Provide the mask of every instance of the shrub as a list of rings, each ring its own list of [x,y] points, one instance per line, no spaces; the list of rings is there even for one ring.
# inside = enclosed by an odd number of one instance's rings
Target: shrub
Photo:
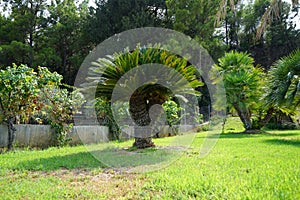
[[[272,122],[268,123],[265,127],[268,129],[273,130],[293,130],[297,129],[297,128],[296,124],[290,123],[283,124],[285,123],[279,123]]]
[[[181,119],[184,116],[179,116],[180,111],[183,110],[175,101],[169,100],[162,104],[164,110],[166,114],[166,117],[168,125],[170,126],[178,124]]]

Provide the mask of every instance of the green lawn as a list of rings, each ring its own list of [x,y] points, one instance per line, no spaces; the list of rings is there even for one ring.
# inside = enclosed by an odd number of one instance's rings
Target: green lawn
[[[268,131],[263,134],[234,134],[230,132],[242,132],[238,119],[232,118],[229,126],[224,127],[226,134],[222,134],[210,154],[203,158],[199,158],[199,151],[205,137],[206,133],[198,133],[189,149],[181,156],[166,168],[146,173],[120,173],[118,168],[108,168],[102,163],[97,160],[82,146],[59,148],[51,148],[44,150],[18,150],[0,155],[0,199],[95,199],[300,199],[300,131]],[[145,151],[126,150],[132,160],[132,155],[152,154],[165,155],[162,149],[171,138],[154,139],[159,148]],[[123,148],[130,145],[132,141],[115,144]],[[128,155],[124,153],[123,160]]]

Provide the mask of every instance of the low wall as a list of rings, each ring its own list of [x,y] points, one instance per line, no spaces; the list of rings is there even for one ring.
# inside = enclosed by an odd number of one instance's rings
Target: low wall
[[[15,141],[15,145],[22,147],[28,147],[26,146],[35,147],[46,147],[50,145],[53,140],[53,136],[54,134],[53,130],[50,125],[33,125],[24,124],[20,125],[15,125],[16,129],[17,129]],[[70,144],[78,144],[83,143],[87,144],[92,143],[96,143],[108,141],[109,131],[107,127],[103,126],[74,126],[69,136],[71,139]],[[7,126],[0,125],[0,147],[3,147],[7,146],[8,138],[8,133]]]
[[[160,126],[159,129],[160,131],[155,135],[152,137],[157,137],[161,138],[166,137],[177,135],[179,133],[181,134],[185,132],[195,131],[196,125],[175,125],[172,127],[166,125],[164,126]],[[125,128],[123,129],[125,132],[120,135],[120,139],[122,139],[126,140],[134,137],[134,128],[133,126],[129,126]]]
[[[15,125],[17,130],[14,145],[21,147],[28,147],[26,146],[35,147],[47,147],[52,143],[53,139],[54,132],[50,125],[36,125],[23,124],[19,125]],[[105,142],[109,141],[109,132],[108,127],[102,126],[98,126],[83,125],[79,126],[74,126],[69,136],[72,140],[69,142],[71,145],[85,143],[83,144],[87,144]],[[160,132],[155,136],[162,137],[166,137],[176,135],[176,131],[183,132],[188,131],[196,127],[194,126],[184,125],[182,126],[174,126],[173,128],[166,126],[161,127]],[[6,147],[8,140],[8,133],[7,126],[0,125],[0,147]],[[128,135],[124,133],[119,137],[122,139],[130,139],[134,134],[134,127],[127,127],[126,132],[130,134]]]

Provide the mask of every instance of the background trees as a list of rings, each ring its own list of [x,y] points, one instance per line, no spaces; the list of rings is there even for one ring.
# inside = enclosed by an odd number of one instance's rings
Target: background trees
[[[290,20],[296,13],[297,7],[292,8],[289,3],[278,0],[258,0],[248,3],[237,1],[221,1],[217,0],[209,1],[200,0],[190,1],[164,0],[149,0],[145,1],[139,0],[110,0],[106,1],[98,0],[90,7],[87,0],[77,4],[75,0],[56,0],[51,2],[43,0],[6,0],[1,2],[0,21],[0,67],[5,68],[13,63],[20,64],[26,64],[31,67],[44,66],[63,75],[63,82],[73,85],[74,78],[83,60],[96,45],[114,34],[133,28],[149,26],[156,26],[175,29],[199,41],[202,46],[206,48],[216,62],[226,51],[234,49],[249,52],[255,60],[255,64],[259,64],[267,69],[279,58],[286,55],[300,46],[299,28]],[[268,12],[271,6],[275,6],[277,12]],[[264,32],[259,31],[262,24],[263,19]],[[257,32],[261,33],[258,39]]]
[[[87,23],[84,32],[86,33],[85,36],[88,40],[93,46],[97,45],[104,40],[117,33],[130,29],[150,26],[151,27],[170,27],[170,21],[167,10],[166,4],[164,0],[108,0],[110,1],[102,0],[95,0],[96,6],[95,8],[90,8],[90,11]]]
[[[74,0],[58,0],[50,2],[44,0],[30,1],[9,0],[5,3],[9,9],[5,13],[1,13],[0,42],[1,51],[0,52],[0,67],[4,68],[14,63],[18,65],[22,63],[34,68],[40,65],[48,68],[52,71],[56,71],[64,76],[64,82],[73,85],[75,75],[81,63],[90,49],[85,48],[85,43],[82,38],[83,32],[83,27],[86,22],[88,11],[87,1],[84,1],[77,6]]]
[[[197,40],[202,46],[206,48],[216,62],[229,50],[235,50],[249,53],[253,59],[253,65],[260,65],[266,73],[276,60],[300,48],[300,27],[290,20],[298,14],[297,1],[293,1],[293,7],[285,1],[277,0],[255,0],[251,2],[221,0],[213,0],[209,1],[199,0],[188,1],[172,0],[97,0],[92,8],[87,1],[63,0],[48,1],[44,0],[5,0],[1,2],[0,17],[0,68],[5,69],[14,63],[18,66],[24,64],[36,70],[40,66],[48,67],[50,73],[56,71],[63,76],[62,82],[72,85],[77,72],[83,60],[96,45],[114,34],[133,28],[148,26],[156,26],[175,29]],[[203,94],[199,103],[209,108],[210,101],[209,93],[204,87],[200,89]],[[246,69],[244,76],[238,69],[244,67],[235,67],[232,72],[239,73],[240,77],[248,77]],[[237,82],[237,78],[232,73],[227,81]],[[227,73],[231,73],[226,67],[224,68],[220,69]],[[271,77],[275,74],[272,67]],[[205,118],[209,117],[208,113]]]
[[[175,30],[183,33],[198,41],[211,55],[215,60],[224,54],[224,47],[221,43],[220,33],[215,29],[214,25],[219,4],[219,0],[213,0],[209,1],[201,0],[191,1],[171,0],[167,0],[168,15],[171,16],[172,28]]]

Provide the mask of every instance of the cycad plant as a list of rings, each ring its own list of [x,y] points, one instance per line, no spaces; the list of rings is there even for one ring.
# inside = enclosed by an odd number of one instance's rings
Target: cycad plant
[[[157,45],[149,47],[141,47],[137,46],[133,51],[126,50],[108,57],[98,59],[90,70],[89,74],[90,80],[93,80],[97,82],[96,97],[111,99],[115,88],[121,87],[119,83],[120,79],[125,79],[123,83],[127,86],[123,88],[121,96],[131,95],[125,98],[129,98],[129,110],[131,118],[135,124],[141,127],[148,126],[151,122],[151,113],[149,114],[150,109],[154,104],[162,105],[171,96],[175,95],[176,92],[185,93],[198,93],[193,89],[203,85],[201,81],[199,81],[199,74],[197,74],[197,69],[193,66],[188,64],[187,60],[162,49]],[[140,148],[152,147],[154,145],[150,136],[145,137],[135,136],[135,141],[133,146]],[[177,82],[170,85],[173,89],[171,89],[161,84],[162,79],[169,79],[171,76]],[[151,82],[138,87],[134,84],[142,82],[143,77],[153,76],[154,73],[154,76]],[[131,76],[126,76],[126,73],[128,73],[134,69],[139,69],[138,67],[149,63],[148,68],[138,71]],[[165,67],[169,68],[177,73],[166,73]]]
[[[261,90],[262,72],[260,68],[254,67],[254,59],[250,57],[250,55],[246,53],[240,52],[231,51],[223,57],[219,59],[219,63],[214,65],[212,73],[216,83],[223,81],[226,93],[227,103],[228,108],[231,109],[233,108],[237,113],[247,131],[253,129],[252,114],[253,111],[257,105],[258,102],[261,95]],[[221,90],[217,90],[217,98],[216,105],[220,107],[226,102],[225,100],[219,97],[224,96],[219,94]]]
[[[266,101],[268,102],[269,106],[273,106],[274,108],[283,112],[287,114],[292,114],[296,110],[300,103],[300,50],[296,50],[289,55],[280,59],[272,66],[270,70],[270,74],[268,83],[269,87],[266,97]]]

